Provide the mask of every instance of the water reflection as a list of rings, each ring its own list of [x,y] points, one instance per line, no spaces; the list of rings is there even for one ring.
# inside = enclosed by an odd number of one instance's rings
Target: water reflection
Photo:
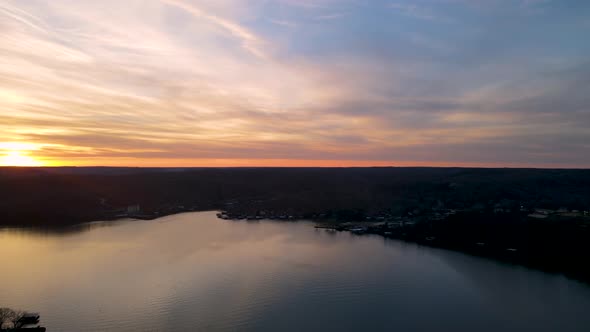
[[[180,214],[151,221],[124,221],[86,225],[85,231],[59,234],[0,230],[0,242],[6,258],[0,280],[1,305],[40,311],[45,325],[52,331],[95,330],[283,330],[363,330],[550,331],[558,325],[562,331],[582,331],[590,327],[590,320],[580,312],[590,306],[590,291],[588,287],[565,278],[456,253],[428,248],[375,236],[352,236],[347,233],[332,233],[316,230],[307,222],[290,223],[265,221],[252,223],[217,220],[213,212]]]
[[[97,228],[110,227],[130,222],[139,222],[142,220],[132,219],[117,219],[119,220],[104,221],[100,221],[77,224],[68,226],[52,227],[0,227],[0,234],[10,234],[14,236],[38,237],[57,236],[67,236],[82,232],[90,231]]]

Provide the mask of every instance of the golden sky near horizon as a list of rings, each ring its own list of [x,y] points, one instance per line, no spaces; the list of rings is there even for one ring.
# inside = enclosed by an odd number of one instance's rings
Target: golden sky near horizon
[[[581,42],[590,31],[589,3],[575,0],[570,7],[555,1],[496,0],[482,1],[433,0],[404,1],[312,0],[132,0],[126,1],[54,0],[5,0],[0,5],[0,166],[183,166],[491,166],[590,167],[590,79],[589,46]]]

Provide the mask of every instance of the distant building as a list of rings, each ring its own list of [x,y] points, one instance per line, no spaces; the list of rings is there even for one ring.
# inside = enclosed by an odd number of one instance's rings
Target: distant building
[[[548,214],[534,213],[530,214],[529,213],[528,217],[540,219],[544,219],[548,217]]]
[[[538,208],[533,211],[537,214],[548,215],[554,212],[553,210],[544,209],[540,209]]]
[[[140,211],[140,205],[138,204],[134,205],[131,205],[127,207],[127,212],[128,214],[139,213]]]

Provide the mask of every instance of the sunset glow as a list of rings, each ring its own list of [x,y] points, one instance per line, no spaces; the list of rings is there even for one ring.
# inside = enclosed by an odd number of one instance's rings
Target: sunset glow
[[[0,157],[0,166],[44,166],[41,162],[28,155],[24,154],[19,151],[11,151]]]
[[[590,32],[590,3],[576,0],[567,5],[557,1],[498,0],[482,1],[422,0],[366,1],[344,0],[227,0],[221,1],[175,0],[100,1],[74,0],[37,1],[7,0],[0,3],[0,138],[0,151],[0,165],[35,166],[49,165],[174,166],[385,166],[427,165],[473,166],[590,167],[589,65],[590,43],[581,43]]]

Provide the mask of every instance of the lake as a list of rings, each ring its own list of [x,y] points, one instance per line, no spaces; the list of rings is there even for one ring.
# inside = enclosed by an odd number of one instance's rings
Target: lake
[[[41,312],[41,323],[51,331],[427,331],[590,331],[590,286],[564,277],[450,251],[431,248],[371,235],[356,236],[349,233],[332,233],[315,229],[312,222],[234,221],[216,219],[215,212],[197,212],[174,215],[150,221],[123,221],[86,224],[66,233],[30,231],[14,229],[0,230],[2,261],[0,276],[0,306]]]

